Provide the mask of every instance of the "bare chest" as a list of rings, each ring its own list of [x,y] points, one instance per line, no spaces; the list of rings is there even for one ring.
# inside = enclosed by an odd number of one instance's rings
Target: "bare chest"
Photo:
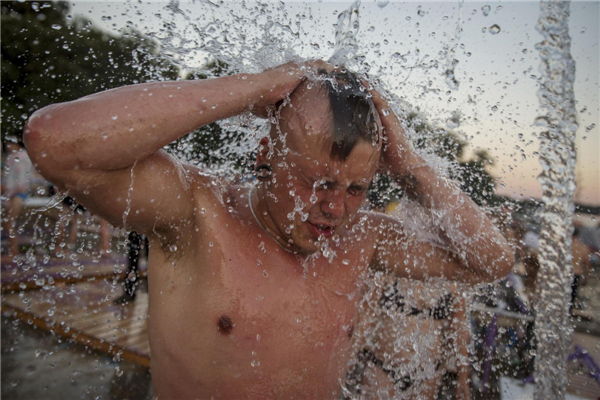
[[[221,222],[210,229],[189,248],[179,267],[169,267],[150,276],[155,283],[154,298],[162,302],[151,300],[152,322],[152,350],[156,360],[177,360],[170,368],[181,365],[196,376],[205,376],[218,390],[233,389],[230,383],[239,382],[238,388],[252,388],[260,383],[272,390],[306,387],[337,388],[339,377],[347,366],[357,311],[359,275],[364,268],[350,261],[353,255],[340,255],[331,263],[323,259],[304,264],[282,249],[265,234],[229,222],[227,227]],[[273,392],[273,399],[284,394]],[[171,284],[176,290],[165,290]]]
[[[220,254],[215,253],[209,262],[220,267],[214,271],[214,291],[215,301],[209,301],[213,308],[211,312],[218,318],[217,327],[220,334],[233,337],[245,344],[265,340],[278,349],[289,348],[290,344],[304,352],[311,349],[345,347],[352,335],[354,319],[356,314],[357,275],[350,266],[325,261],[305,264],[276,246],[269,238],[264,235],[255,239],[247,237],[235,247],[226,249],[221,246]],[[225,321],[228,326],[225,330],[220,322]]]

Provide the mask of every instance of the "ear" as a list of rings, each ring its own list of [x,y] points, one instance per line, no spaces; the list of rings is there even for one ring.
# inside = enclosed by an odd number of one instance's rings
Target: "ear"
[[[258,148],[255,166],[255,170],[259,165],[268,164],[270,163],[270,159],[269,155],[270,151],[270,139],[268,136],[262,138],[259,143]]]

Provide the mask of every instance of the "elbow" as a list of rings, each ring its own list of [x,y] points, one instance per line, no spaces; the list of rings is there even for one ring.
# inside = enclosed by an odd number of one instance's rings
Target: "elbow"
[[[471,274],[469,281],[474,284],[489,283],[501,279],[510,273],[515,263],[514,253],[509,248],[504,251],[502,251],[494,257],[482,257],[473,263],[474,267],[470,268]]]
[[[486,277],[489,282],[491,282],[502,278],[509,274],[513,268],[515,263],[515,259],[514,252],[507,246],[491,263],[492,266],[488,272]]]
[[[39,151],[43,135],[43,126],[38,122],[39,118],[39,114],[42,110],[38,110],[31,115],[27,121],[24,128],[23,135],[23,141],[24,143],[30,158],[33,160]]]
[[[509,274],[512,270],[515,264],[515,256],[513,251],[509,247],[502,254],[498,261],[498,268],[497,266],[498,271],[497,278],[502,278]]]
[[[56,184],[56,177],[61,175],[57,172],[65,161],[64,149],[59,150],[61,140],[58,136],[56,127],[52,117],[52,112],[56,105],[50,105],[33,113],[28,120],[25,125],[23,133],[23,140],[29,156],[33,164],[40,173],[47,179]]]
[[[43,152],[44,142],[48,142],[48,138],[52,136],[51,129],[52,131],[51,113],[47,112],[53,107],[51,105],[36,111],[30,116],[25,125],[23,135],[23,141],[31,159],[32,158],[40,155],[39,153]]]

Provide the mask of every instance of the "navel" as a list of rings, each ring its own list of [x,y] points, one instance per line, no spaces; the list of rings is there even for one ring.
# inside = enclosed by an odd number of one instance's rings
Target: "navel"
[[[233,324],[231,318],[225,315],[221,316],[217,323],[219,331],[223,334],[225,335],[229,334],[232,330],[233,328]]]

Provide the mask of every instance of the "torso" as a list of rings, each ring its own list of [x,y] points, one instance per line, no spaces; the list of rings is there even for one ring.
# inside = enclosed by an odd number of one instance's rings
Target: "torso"
[[[152,355],[153,394],[161,399],[207,398],[236,399],[268,398],[319,399],[337,398],[340,389],[339,381],[347,370],[360,288],[360,276],[365,270],[371,255],[365,250],[373,247],[366,238],[361,238],[362,245],[335,249],[338,254],[332,263],[321,257],[305,268],[293,254],[286,252],[263,231],[254,220],[247,206],[247,190],[230,187],[227,194],[230,202],[226,205],[217,200],[197,212],[195,224],[180,233],[177,249],[170,255],[168,246],[151,245],[149,272],[149,332]]]

